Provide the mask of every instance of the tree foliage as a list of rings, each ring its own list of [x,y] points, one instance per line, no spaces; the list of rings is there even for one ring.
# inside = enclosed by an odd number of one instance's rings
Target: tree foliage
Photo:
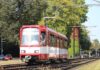
[[[42,15],[43,17],[43,12],[47,7],[47,5],[46,0],[0,0],[0,40],[1,38],[6,40],[4,47],[5,46],[4,50],[6,47],[6,52],[13,50],[13,48],[9,50],[8,49],[8,48],[15,47],[15,49],[18,49],[19,46],[18,47],[19,37],[19,29],[22,25],[33,24],[38,24],[38,21],[41,20]],[[17,51],[18,52],[20,50],[17,50]]]
[[[94,39],[92,43],[92,44],[91,48],[94,49],[100,49],[100,43],[98,39]]]
[[[48,0],[48,7],[45,12],[44,16],[52,17],[56,17],[54,19],[50,18],[52,19],[46,19],[46,23],[48,26],[49,27],[54,29],[61,33],[65,34],[69,39],[68,43],[69,42],[70,44],[70,38],[72,30],[72,27],[75,26],[80,26],[81,28],[83,22],[84,23],[87,19],[86,13],[88,12],[88,7],[86,6],[82,6],[82,7],[79,5],[85,5],[85,0],[74,0],[76,1],[72,0]]]
[[[66,32],[67,29],[65,29],[69,26],[68,25],[72,26],[73,25],[79,25],[84,22],[86,21],[86,19],[87,7],[86,6],[82,7],[77,6],[80,5],[84,5],[85,4],[84,0],[75,0],[77,1],[69,0],[48,0],[48,5],[49,5],[45,12],[46,14],[43,16],[54,17],[55,15],[55,19],[47,19],[48,26],[55,29],[60,32],[64,34],[66,34],[67,30]]]
[[[47,4],[45,0],[17,0],[18,3],[17,10],[14,14],[16,14],[15,17],[21,24],[38,24],[38,21],[40,21],[42,16],[43,16],[43,13],[46,8],[47,8]]]

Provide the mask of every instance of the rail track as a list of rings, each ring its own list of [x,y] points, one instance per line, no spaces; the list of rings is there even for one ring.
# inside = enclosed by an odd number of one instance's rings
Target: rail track
[[[90,59],[72,59],[68,62],[70,63],[62,62],[64,63],[59,63],[45,64],[36,64],[32,65],[22,64],[16,64],[8,65],[4,65],[0,66],[0,70],[67,70],[77,66],[91,62],[97,60],[97,58],[92,58]]]

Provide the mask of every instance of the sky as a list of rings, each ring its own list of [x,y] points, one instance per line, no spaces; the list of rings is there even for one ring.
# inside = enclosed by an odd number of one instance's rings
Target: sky
[[[88,9],[87,18],[88,16],[86,23],[85,21],[84,25],[87,26],[88,31],[89,29],[89,35],[92,42],[94,39],[98,39],[100,42],[100,6],[93,5],[95,6],[89,6],[89,11]],[[85,0],[86,2],[86,4],[100,4],[98,3],[93,0]],[[100,0],[97,0],[99,1],[100,1]]]

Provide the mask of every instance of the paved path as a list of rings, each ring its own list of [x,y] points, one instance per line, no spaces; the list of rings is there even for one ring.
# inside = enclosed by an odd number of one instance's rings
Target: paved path
[[[100,58],[99,60],[91,62],[87,64],[80,66],[77,67],[69,70],[100,70]]]
[[[23,62],[19,59],[15,59],[13,60],[6,60],[8,61],[4,60],[0,60],[0,65],[5,65],[12,64],[16,64],[25,63]]]

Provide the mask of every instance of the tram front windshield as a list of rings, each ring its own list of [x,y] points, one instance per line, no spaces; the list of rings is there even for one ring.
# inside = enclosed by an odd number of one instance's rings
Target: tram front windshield
[[[23,28],[22,35],[22,45],[39,45],[39,29],[37,28],[25,28],[24,30]]]

